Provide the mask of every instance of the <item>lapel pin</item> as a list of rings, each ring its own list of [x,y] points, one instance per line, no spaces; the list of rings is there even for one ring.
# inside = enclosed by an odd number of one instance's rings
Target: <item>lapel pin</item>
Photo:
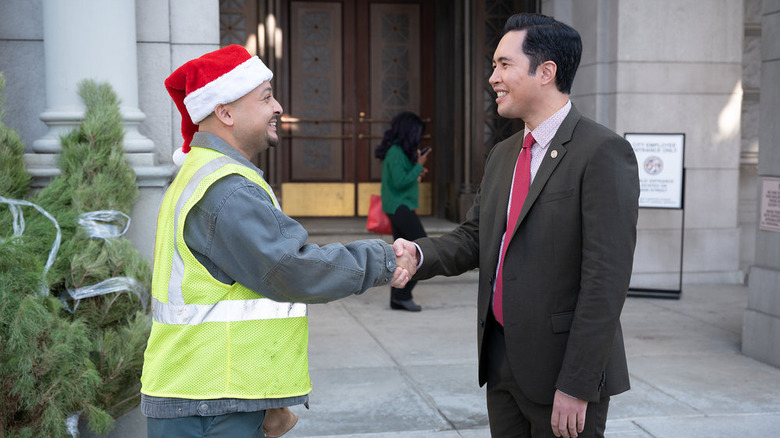
[[[557,150],[552,150],[550,156],[551,154],[551,158],[557,158],[558,154]]]

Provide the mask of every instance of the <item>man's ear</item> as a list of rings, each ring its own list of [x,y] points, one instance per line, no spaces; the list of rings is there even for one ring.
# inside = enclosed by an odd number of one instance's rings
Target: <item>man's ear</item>
[[[542,63],[538,68],[540,72],[540,78],[543,84],[555,84],[556,75],[557,71],[557,66],[554,61],[549,60]]]
[[[234,122],[232,115],[232,108],[227,104],[218,104],[215,108],[214,113],[215,117],[223,124],[227,126],[232,126]]]

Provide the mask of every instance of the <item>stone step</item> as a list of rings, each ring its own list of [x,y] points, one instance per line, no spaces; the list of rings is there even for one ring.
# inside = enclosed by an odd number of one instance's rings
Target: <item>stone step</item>
[[[309,232],[309,242],[321,245],[334,242],[346,243],[356,240],[376,238],[380,238],[388,242],[393,242],[392,235],[380,235],[369,232],[365,229],[366,217],[326,218],[317,218],[295,218]],[[439,236],[456,228],[458,224],[439,218],[424,216],[420,218],[427,235],[434,237]]]

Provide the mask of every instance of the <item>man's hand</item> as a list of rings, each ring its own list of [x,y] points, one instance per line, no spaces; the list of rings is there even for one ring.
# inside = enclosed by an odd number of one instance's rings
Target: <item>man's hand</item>
[[[394,276],[389,285],[396,288],[403,288],[416,271],[417,264],[416,257],[416,246],[410,242],[404,240],[405,244],[401,243],[399,245],[399,241],[404,239],[398,239],[393,245],[394,250],[396,257],[396,261],[397,267],[394,273]]]
[[[411,242],[405,239],[399,238],[393,243],[393,247],[395,251],[397,257],[406,254],[410,256],[413,262],[412,270],[409,271],[410,275],[413,276],[419,263],[419,255],[417,251],[417,246]]]
[[[411,276],[409,274],[407,270],[397,265],[396,269],[395,269],[393,277],[389,284],[392,287],[402,289],[400,288],[404,288]]]
[[[583,431],[584,427],[587,405],[587,401],[577,399],[569,396],[556,389],[554,400],[551,419],[551,424],[553,432],[556,437],[575,438]]]
[[[404,246],[393,244],[393,249],[395,252],[395,271],[393,274],[393,278],[390,282],[390,286],[400,289],[402,289],[417,270],[417,263],[411,254],[415,254],[416,250],[414,244],[407,242],[415,248],[415,251],[409,252]]]

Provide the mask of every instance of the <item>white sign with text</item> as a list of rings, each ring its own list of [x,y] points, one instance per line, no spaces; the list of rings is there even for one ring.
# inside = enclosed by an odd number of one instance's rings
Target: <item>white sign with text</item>
[[[626,133],[625,137],[631,144],[636,155],[639,173],[640,187],[639,207],[656,208],[681,209],[683,204],[683,182],[684,134],[648,134]]]

